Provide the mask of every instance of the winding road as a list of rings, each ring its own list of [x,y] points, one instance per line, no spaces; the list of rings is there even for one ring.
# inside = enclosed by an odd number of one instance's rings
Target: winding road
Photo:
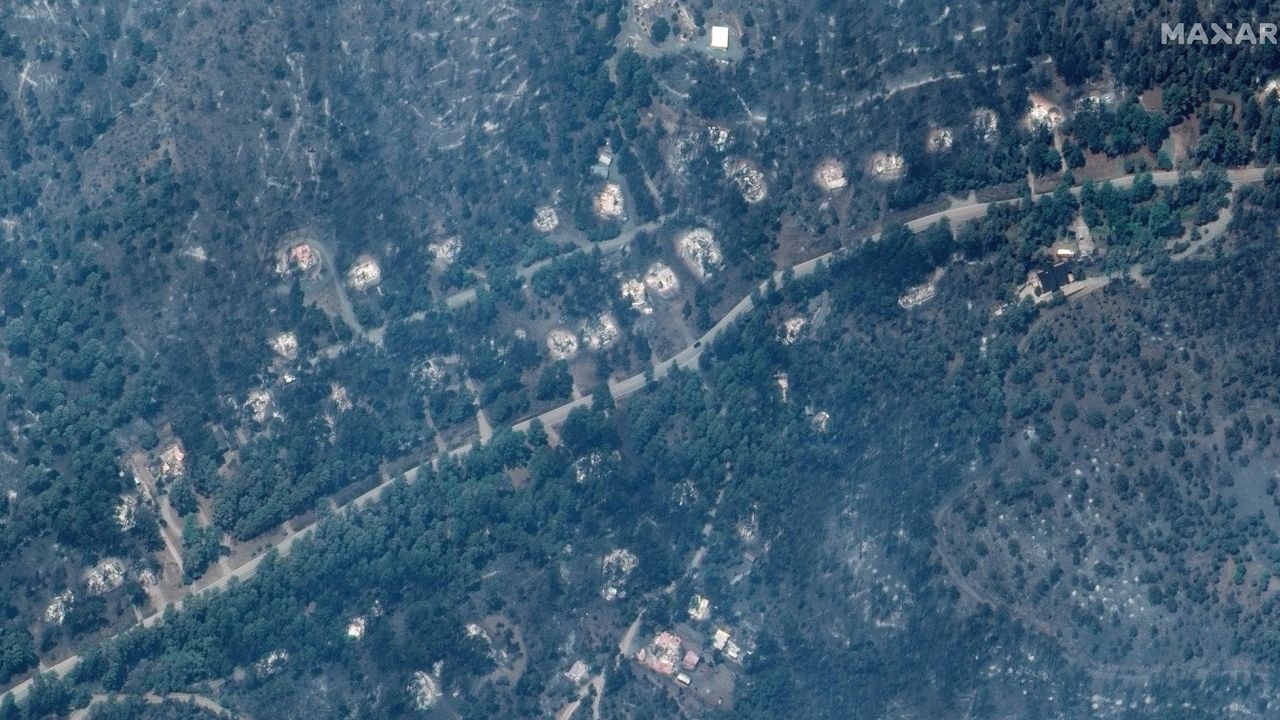
[[[627,246],[639,232],[652,232],[660,228],[669,217],[663,216],[640,225],[633,225],[625,229],[616,237],[596,243],[581,245],[567,252],[535,262],[518,270],[517,275],[523,280],[528,280],[538,271],[556,261],[565,259],[578,253],[591,251],[597,249],[603,254],[610,254]],[[445,301],[448,308],[457,308],[474,301],[477,295],[477,287],[470,287],[448,296]],[[415,313],[420,317],[425,317],[425,313]]]
[[[674,368],[696,368],[703,350],[716,340],[726,328],[754,307],[753,293],[743,298],[697,340],[668,359],[652,366],[652,378],[656,380],[666,376]],[[288,555],[296,541],[313,534],[317,526],[317,520],[267,547],[262,552],[197,591],[192,588],[186,598],[202,593],[220,591],[235,581],[245,580],[253,576],[270,550],[276,550],[281,556]],[[980,201],[968,200],[946,209],[911,220],[905,225],[915,233],[943,220],[956,223],[974,220],[984,215],[989,207],[1010,200]],[[545,426],[560,425],[574,408],[590,406],[592,395],[587,395],[512,425],[513,430],[525,432],[536,418]],[[877,233],[867,238],[799,263],[789,268],[796,278],[807,276],[827,262],[864,242],[874,242],[881,236]],[[642,373],[608,384],[609,391],[615,399],[622,399],[644,388],[651,380]],[[397,478],[391,477],[338,509],[338,513],[345,513],[379,500]],[[1233,188],[1261,182],[1268,168],[1248,168],[1228,171],[1227,176]],[[80,663],[81,655],[73,655],[50,666],[41,666],[38,671],[63,677]],[[151,627],[160,623],[169,607],[179,611],[185,603],[184,598],[149,615],[133,627]],[[1152,178],[1156,186],[1169,186],[1178,183],[1179,173],[1170,171],[1153,173]],[[31,688],[34,679],[28,678],[9,689],[17,700],[23,700]],[[651,223],[610,241],[609,251],[622,247],[638,231],[647,229]],[[1128,188],[1133,184],[1134,175],[1109,180],[1115,187]],[[468,443],[449,451],[448,455],[457,456],[470,452],[474,444]],[[784,270],[775,272],[771,278],[775,285],[782,285],[786,274]],[[403,473],[408,482],[416,480],[420,465]],[[763,292],[769,281],[763,281],[755,288]],[[1034,197],[1042,197],[1052,193],[1039,193]],[[1078,186],[1071,191],[1078,194]]]
[[[173,702],[183,704],[192,704],[209,712],[220,718],[246,718],[243,714],[238,715],[207,696],[195,694],[175,692],[164,695],[160,695],[153,693],[147,693],[140,697],[149,704],[158,705],[168,702]],[[114,696],[103,694],[95,694],[91,699],[88,707],[77,710],[70,715],[70,720],[83,720],[87,718],[93,706],[114,699],[125,699],[124,695]]]

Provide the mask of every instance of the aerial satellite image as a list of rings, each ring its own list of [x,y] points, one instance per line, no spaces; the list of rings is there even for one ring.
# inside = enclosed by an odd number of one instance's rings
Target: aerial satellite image
[[[0,19],[0,720],[492,720],[1161,720],[1280,719],[1280,2],[961,0],[4,0]]]

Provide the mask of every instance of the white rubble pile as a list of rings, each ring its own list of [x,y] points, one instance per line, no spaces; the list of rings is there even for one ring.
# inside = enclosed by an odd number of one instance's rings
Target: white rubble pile
[[[447,268],[456,260],[462,247],[461,237],[455,236],[447,239],[429,244],[428,249],[432,254],[435,265],[441,268]]]
[[[901,155],[882,152],[873,154],[870,165],[872,173],[877,179],[884,180],[895,179],[901,177],[905,169],[905,160]]]
[[[706,228],[695,228],[681,235],[677,242],[677,252],[691,270],[701,278],[706,278],[710,276],[713,270],[719,267],[723,259],[722,253],[711,231]]]
[[[137,510],[139,504],[139,500],[137,496],[132,494],[126,494],[121,496],[120,501],[117,505],[114,515],[117,525],[122,531],[127,532],[135,527]]]
[[[292,359],[296,358],[298,349],[298,339],[295,333],[291,331],[287,331],[278,334],[270,339],[269,344],[273,351],[279,356],[285,359]]]
[[[273,400],[270,392],[264,389],[257,389],[249,392],[245,403],[245,407],[249,412],[255,422],[262,423],[266,421],[270,416],[273,404]]]
[[[680,289],[679,281],[673,270],[666,263],[654,262],[648,269],[644,277],[644,282],[647,289],[664,298],[668,298],[676,294]]]
[[[572,465],[575,475],[576,483],[585,484],[597,478],[603,465],[606,456],[598,452],[593,452],[576,460]],[[615,461],[620,459],[620,454],[616,450],[610,455]]]
[[[638,565],[638,558],[630,551],[624,548],[618,548],[605,555],[602,561],[602,572],[604,579],[604,584],[602,590],[602,597],[610,601],[618,597],[625,597],[624,587],[628,578]]]
[[[417,710],[422,711],[430,709],[438,701],[442,694],[438,681],[425,671],[416,671],[413,675],[413,679],[408,688],[409,693]]]
[[[1041,127],[1051,130],[1057,128],[1064,118],[1062,111],[1050,101],[1036,94],[1029,95],[1032,106],[1027,115],[1026,122],[1029,129],[1034,129]]]
[[[620,219],[624,212],[624,197],[620,186],[615,183],[606,183],[596,196],[593,203],[593,207],[597,215],[604,219]]]
[[[767,196],[767,186],[763,173],[749,161],[745,159],[726,159],[722,165],[726,176],[739,190],[745,202],[749,204],[758,203]]]
[[[433,358],[427,358],[417,365],[413,372],[413,376],[424,383],[429,387],[433,388],[439,385],[445,379],[445,371],[443,361]]]
[[[620,288],[620,293],[623,298],[628,301],[632,309],[642,314],[652,314],[653,308],[648,299],[645,284],[641,280],[633,278],[622,282]]]
[[[936,296],[936,282],[930,282],[909,288],[898,300],[898,305],[904,309],[911,309],[927,302]]]
[[[544,233],[549,233],[555,230],[559,225],[560,221],[556,207],[547,205],[540,207],[535,210],[535,214],[533,222],[533,227],[538,231]]]
[[[999,119],[997,114],[992,110],[988,108],[978,108],[973,113],[973,127],[975,131],[984,142],[993,142],[996,138],[999,126]]]
[[[948,128],[935,128],[929,132],[926,142],[926,149],[931,153],[938,153],[950,150],[954,142],[954,134],[952,130]]]
[[[157,460],[156,474],[164,478],[176,478],[185,475],[185,451],[180,441],[175,440],[160,453]]]
[[[255,669],[261,674],[270,675],[280,671],[285,663],[289,660],[290,655],[285,649],[278,649],[272,651],[265,656],[254,665]]]
[[[707,127],[710,145],[718,152],[722,152],[727,148],[730,138],[730,130],[722,126],[712,124]]]
[[[576,660],[568,670],[563,674],[569,681],[575,685],[580,685],[589,676],[590,670],[588,665],[581,660]]]
[[[782,343],[786,345],[792,345],[799,339],[807,323],[807,319],[802,316],[797,316],[784,321],[783,328]]]
[[[586,321],[582,327],[582,335],[588,346],[593,350],[600,350],[613,344],[619,336],[619,328],[616,321],[611,314],[605,313],[594,319]]]
[[[695,594],[691,600],[688,610],[688,614],[691,620],[698,622],[707,620],[710,616],[710,600],[704,596]]]
[[[352,409],[353,405],[347,389],[342,385],[335,382],[331,384],[330,398],[334,403],[340,413]]]
[[[356,616],[349,621],[346,630],[346,636],[350,639],[357,641],[361,640],[364,636],[367,628],[367,620],[365,616]]]
[[[118,588],[123,584],[125,575],[123,567],[119,561],[111,560],[105,560],[86,575],[86,584],[90,593],[94,595],[102,595]]]
[[[553,359],[560,360],[571,358],[577,354],[579,348],[578,339],[574,333],[562,328],[555,328],[548,332],[546,342],[549,353]]]
[[[846,187],[848,183],[843,163],[834,159],[827,159],[819,164],[814,170],[813,179],[820,188],[826,191],[833,191]]]
[[[72,590],[68,589],[53,598],[52,602],[47,606],[44,616],[45,622],[60,625],[64,622],[67,613],[75,601],[75,595]]]
[[[378,285],[381,279],[381,272],[380,267],[376,260],[368,256],[363,256],[349,270],[347,276],[348,285],[353,289],[359,291]]]

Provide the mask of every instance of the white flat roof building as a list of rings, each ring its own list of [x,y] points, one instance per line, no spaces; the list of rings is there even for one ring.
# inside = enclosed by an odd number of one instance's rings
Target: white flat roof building
[[[729,49],[729,28],[726,26],[712,26],[710,37],[710,46],[712,49],[725,50]]]

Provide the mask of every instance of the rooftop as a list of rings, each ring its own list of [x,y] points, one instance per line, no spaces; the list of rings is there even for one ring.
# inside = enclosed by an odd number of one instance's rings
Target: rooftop
[[[1067,261],[1055,263],[1050,268],[1036,272],[1036,280],[1040,288],[1041,293],[1050,293],[1075,280],[1074,263]]]
[[[710,36],[710,47],[714,49],[725,50],[729,49],[729,28],[726,26],[712,26]]]

